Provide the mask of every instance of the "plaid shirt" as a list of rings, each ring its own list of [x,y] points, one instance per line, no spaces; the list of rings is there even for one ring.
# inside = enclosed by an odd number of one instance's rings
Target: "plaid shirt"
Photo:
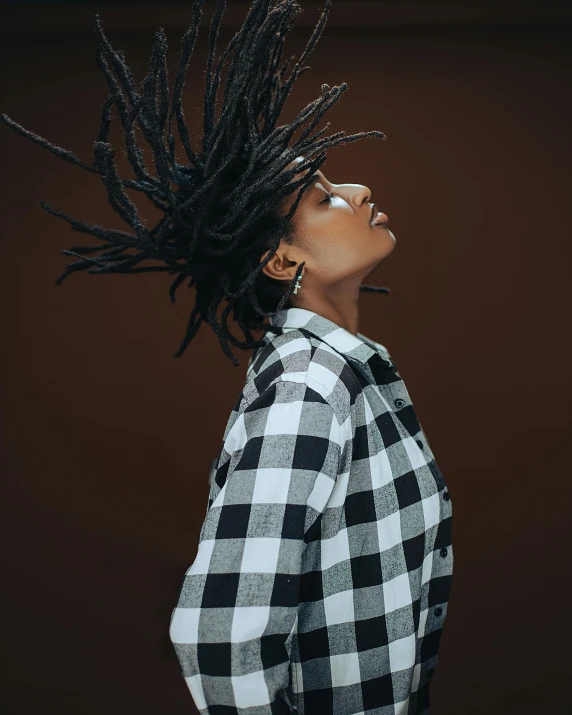
[[[283,329],[280,335],[267,334],[265,346],[257,349],[249,360],[245,385],[231,413],[213,471],[207,511],[195,560],[186,572],[179,600],[172,614],[169,633],[186,682],[200,713],[265,715],[296,712],[302,715],[352,714],[403,715],[429,714],[429,686],[434,672],[452,579],[452,501],[400,375],[385,347],[306,309],[291,308],[278,311],[270,320]]]

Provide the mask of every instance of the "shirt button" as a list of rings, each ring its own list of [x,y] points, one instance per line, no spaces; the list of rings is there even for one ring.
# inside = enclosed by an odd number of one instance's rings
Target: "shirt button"
[[[420,439],[416,440],[417,444],[421,450],[422,448],[423,450],[423,443]]]
[[[394,401],[395,406],[399,408],[402,407],[405,403],[405,401],[403,399],[399,398]]]
[[[445,491],[443,494],[443,498],[448,501],[450,499],[450,495],[448,491]]]
[[[435,616],[439,617],[440,616],[442,615],[442,609],[441,607],[437,607],[434,612]]]
[[[440,550],[440,554],[442,557],[446,557],[448,553],[448,551],[446,547],[444,547]]]

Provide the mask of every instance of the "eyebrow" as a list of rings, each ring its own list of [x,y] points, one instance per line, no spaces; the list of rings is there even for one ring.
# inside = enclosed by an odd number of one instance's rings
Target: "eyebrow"
[[[322,178],[319,174],[314,174],[311,178],[311,180],[316,182],[318,181],[322,181],[323,176]],[[316,189],[317,188],[315,185],[315,184],[310,187],[310,191],[312,191]]]

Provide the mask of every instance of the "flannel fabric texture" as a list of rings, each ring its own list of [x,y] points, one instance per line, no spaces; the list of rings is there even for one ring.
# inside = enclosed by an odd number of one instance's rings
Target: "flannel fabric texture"
[[[282,329],[280,335],[266,334],[266,344],[254,351],[248,363],[245,385],[229,417],[218,458],[214,461],[206,516],[202,526],[196,558],[186,572],[177,605],[172,612],[169,634],[191,695],[202,715],[298,713],[302,715],[429,715],[429,687],[437,664],[439,643],[446,614],[453,569],[451,498],[403,381],[386,347],[359,333],[355,335],[315,312],[299,308],[286,308],[272,316],[271,322]]]

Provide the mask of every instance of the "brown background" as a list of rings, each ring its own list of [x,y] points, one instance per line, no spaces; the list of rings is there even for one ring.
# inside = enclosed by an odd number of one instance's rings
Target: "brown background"
[[[431,698],[434,715],[565,713],[569,706],[570,628],[570,385],[569,314],[571,212],[570,191],[571,141],[570,136],[571,14],[558,3],[427,3],[334,2],[335,12],[287,106],[287,120],[319,94],[320,83],[350,82],[350,89],[330,114],[331,132],[381,129],[389,140],[368,139],[330,151],[324,172],[331,181],[367,183],[377,204],[389,214],[396,250],[366,281],[391,287],[391,294],[362,296],[360,331],[388,346],[403,375],[453,497],[455,565],[452,594]],[[5,683],[0,693],[6,713],[175,715],[195,712],[167,633],[185,570],[193,562],[206,503],[208,463],[216,456],[229,412],[242,386],[248,353],[234,351],[242,365],[235,369],[206,325],[181,358],[174,360],[192,305],[192,290],[179,289],[176,306],[167,297],[171,277],[155,274],[132,276],[73,274],[59,287],[53,282],[72,258],[59,255],[60,249],[94,241],[36,206],[39,199],[82,220],[124,229],[96,176],[63,161],[2,125],[2,215],[3,539]],[[146,70],[155,27],[167,29],[173,68],[188,15],[188,3],[113,3],[3,7],[1,112],[89,162],[107,89],[95,63],[95,42],[88,13],[100,7],[105,28],[141,80]],[[185,105],[190,124],[199,105],[205,30],[186,84]],[[308,9],[290,43],[292,53],[302,51],[321,4],[301,3]],[[147,200],[138,204],[153,219]]]

